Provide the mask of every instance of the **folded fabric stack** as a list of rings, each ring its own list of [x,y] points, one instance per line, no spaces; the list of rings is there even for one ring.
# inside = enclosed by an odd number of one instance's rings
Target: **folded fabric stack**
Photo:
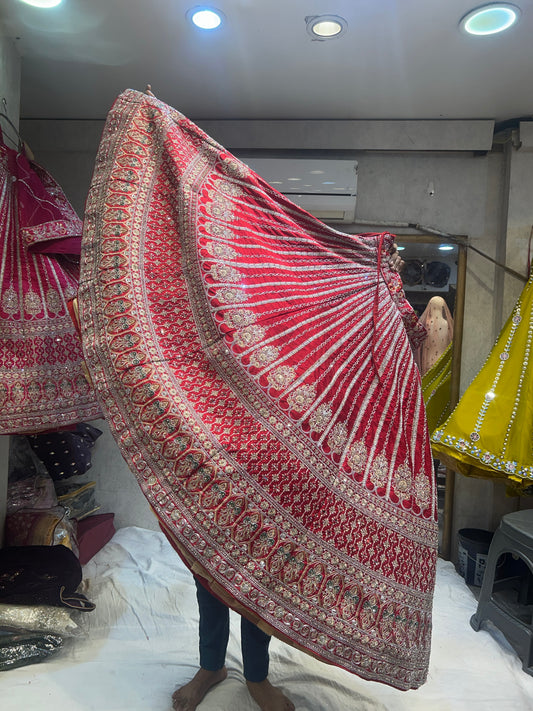
[[[9,546],[0,550],[0,672],[46,659],[62,647],[64,637],[78,633],[82,629],[74,617],[75,613],[92,611],[96,606],[77,590],[82,582],[82,568],[77,556],[64,545],[30,545],[26,546]]]
[[[79,423],[74,429],[31,435],[12,435],[5,535],[5,548],[0,550],[0,672],[44,660],[62,648],[64,639],[81,633],[80,613],[92,610],[94,606],[78,589],[82,581],[82,566],[114,535],[113,514],[94,515],[100,508],[95,499],[95,481],[80,481],[91,465],[91,449],[102,431],[86,423]]]

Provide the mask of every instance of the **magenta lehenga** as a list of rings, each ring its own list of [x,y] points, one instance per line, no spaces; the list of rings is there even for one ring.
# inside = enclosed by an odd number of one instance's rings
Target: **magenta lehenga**
[[[389,235],[346,235],[331,229],[294,205],[177,111],[154,98],[129,89],[118,98],[107,119],[88,200],[83,240],[80,303],[84,350],[88,366],[116,441],[169,539],[189,567],[225,602],[275,636],[321,659],[364,677],[403,689],[416,688],[426,680],[430,645],[432,601],[437,550],[437,527],[432,462],[419,378],[404,322],[416,333],[416,318],[404,298],[399,277],[390,270],[387,257],[394,239]]]
[[[14,151],[2,143],[0,137],[0,434],[33,433],[55,429],[101,416],[101,410],[94,391],[85,378],[81,341],[68,310],[68,303],[77,294],[82,223],[53,178],[35,163],[30,163],[23,153]]]

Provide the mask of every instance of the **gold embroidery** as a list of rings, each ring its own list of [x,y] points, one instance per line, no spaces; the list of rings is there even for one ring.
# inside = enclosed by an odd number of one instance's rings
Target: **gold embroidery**
[[[263,340],[264,340],[266,331],[262,326],[252,325],[241,329],[235,334],[234,339],[237,344],[238,345],[243,348],[247,348],[254,345]]]
[[[279,349],[274,346],[266,346],[258,350],[253,353],[250,358],[250,364],[255,367],[260,368],[265,367],[263,366],[268,365],[277,359],[279,354]]]
[[[332,416],[332,411],[330,406],[326,404],[320,404],[316,409],[311,415],[309,419],[309,422],[313,430],[318,431],[318,432],[323,431],[330,421]]]
[[[223,289],[218,289],[216,293],[217,297],[221,303],[227,303],[229,304],[247,300],[247,297],[243,290],[227,288],[221,288]]]
[[[340,453],[343,449],[346,443],[348,433],[346,425],[343,423],[337,423],[332,429],[330,434],[327,439],[327,443],[331,450],[336,453]]]
[[[381,488],[386,486],[389,480],[389,464],[387,458],[382,454],[378,454],[375,458],[371,466],[370,473],[370,477],[372,482],[376,488]]]
[[[222,264],[215,264],[210,268],[210,272],[214,279],[220,282],[239,282],[242,278],[242,274],[237,270],[229,266]]]
[[[296,376],[296,368],[292,366],[280,366],[268,374],[268,381],[271,386],[279,390],[285,389],[294,379]]]
[[[313,385],[301,385],[290,392],[287,398],[288,403],[291,408],[296,411],[301,412],[309,408],[316,398],[316,387]]]
[[[347,457],[348,464],[353,470],[360,471],[364,465],[368,458],[367,448],[365,446],[363,442],[357,441],[350,446]]]
[[[240,328],[252,324],[256,321],[255,315],[252,311],[244,309],[236,311],[228,311],[225,315],[225,321],[230,328]]]

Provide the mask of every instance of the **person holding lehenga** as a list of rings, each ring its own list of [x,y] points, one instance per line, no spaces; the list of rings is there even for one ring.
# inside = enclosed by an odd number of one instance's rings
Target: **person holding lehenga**
[[[202,613],[201,671],[173,697],[178,711],[193,710],[210,687],[225,677],[226,605],[243,616],[244,667],[249,689],[262,711],[291,711],[293,703],[267,680],[270,635],[352,673],[405,690],[422,685],[428,674],[432,604],[438,543],[435,484],[419,376],[411,350],[426,334],[404,296],[400,277],[389,262],[395,238],[389,234],[343,234],[317,220],[283,196],[180,113],[151,96],[128,90],[117,99],[106,122],[86,208],[79,301],[85,358],[113,435],[168,539],[195,576],[200,606],[210,608],[217,623],[204,624],[218,649],[209,661]],[[250,656],[249,643],[260,651]]]

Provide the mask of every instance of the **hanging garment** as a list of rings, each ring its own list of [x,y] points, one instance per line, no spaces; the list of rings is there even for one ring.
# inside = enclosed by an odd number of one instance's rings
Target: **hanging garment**
[[[390,235],[346,235],[326,226],[286,199],[178,112],[154,98],[129,90],[119,97],[107,119],[86,209],[79,299],[82,334],[87,364],[115,439],[172,544],[193,571],[202,577],[216,596],[278,638],[359,675],[404,689],[420,686],[427,674],[437,542],[436,509],[432,461],[418,374],[401,316],[414,327],[418,322],[404,298],[399,278],[387,265],[393,239]]]
[[[510,494],[518,495],[533,490],[533,456],[531,434],[533,426],[533,378],[529,363],[533,330],[533,278],[531,276],[481,370],[464,393],[448,420],[432,434],[432,444],[435,455],[448,466],[464,475],[505,480]]]
[[[453,344],[450,342],[443,354],[425,374],[422,378],[422,389],[423,397],[426,408],[426,415],[429,433],[431,433],[446,420],[450,413],[451,409],[451,370],[453,351]]]
[[[76,295],[79,275],[79,258],[82,224],[58,185],[41,167],[29,163],[25,156],[6,147],[0,138],[0,434],[6,434],[44,431],[99,417],[101,412],[94,391],[83,376],[81,343],[67,308],[67,300]]]
[[[424,376],[436,363],[443,354],[453,339],[453,317],[443,297],[437,295],[431,298],[420,318],[420,322],[425,328],[427,333],[427,337],[420,346],[415,357],[419,364],[421,375]]]

